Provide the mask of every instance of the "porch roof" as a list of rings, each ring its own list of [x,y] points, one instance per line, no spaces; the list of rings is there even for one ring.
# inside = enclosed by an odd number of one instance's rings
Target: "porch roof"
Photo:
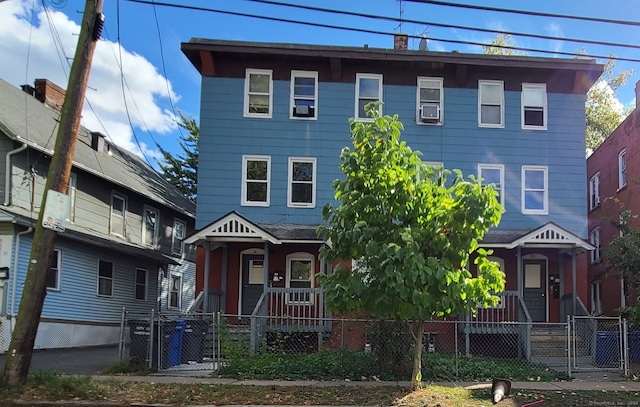
[[[548,222],[540,227],[533,229],[505,230],[489,230],[479,244],[484,247],[491,247],[512,249],[518,247],[547,248],[570,249],[575,248],[580,253],[587,251],[591,251],[595,249],[593,245],[571,232],[552,222]]]
[[[232,211],[185,239],[184,243],[197,245],[205,241],[224,242],[268,242],[273,244],[294,243],[322,243],[325,241],[317,235],[317,229],[318,225],[314,225],[258,223],[251,221],[234,211]]]

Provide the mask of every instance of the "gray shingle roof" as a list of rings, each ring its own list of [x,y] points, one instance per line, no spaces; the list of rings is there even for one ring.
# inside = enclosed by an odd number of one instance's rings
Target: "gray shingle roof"
[[[160,204],[173,209],[189,217],[195,218],[195,204],[184,196],[172,185],[167,182],[152,168],[137,156],[123,149],[111,144],[112,155],[98,152],[91,147],[91,135],[89,130],[81,127],[74,157],[74,167],[88,172],[124,188],[140,194]],[[48,154],[52,154],[58,129],[59,112],[48,107],[20,89],[0,79],[0,131],[17,142],[24,143],[33,148]]]

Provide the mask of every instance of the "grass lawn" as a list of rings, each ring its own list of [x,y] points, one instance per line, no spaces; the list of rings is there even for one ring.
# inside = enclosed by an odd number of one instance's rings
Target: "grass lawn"
[[[181,384],[139,383],[118,380],[94,380],[89,377],[67,377],[45,372],[30,375],[27,385],[13,388],[0,383],[0,405],[9,405],[15,400],[26,404],[40,400],[59,401],[107,401],[128,406],[132,403],[163,403],[175,405],[204,404],[227,405],[241,404],[324,405],[373,405],[410,407],[463,406],[477,407],[493,405],[489,386],[485,389],[469,390],[431,385],[413,393],[406,388],[397,386],[375,386],[352,383],[348,386],[308,387]],[[598,391],[566,392],[519,391],[514,389],[510,397],[500,402],[497,406],[518,406],[544,399],[542,406],[639,406],[640,395],[636,392],[604,392]]]

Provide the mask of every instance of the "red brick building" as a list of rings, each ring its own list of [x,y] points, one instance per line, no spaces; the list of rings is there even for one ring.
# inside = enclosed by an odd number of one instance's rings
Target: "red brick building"
[[[590,253],[588,272],[590,287],[590,311],[595,314],[616,315],[618,308],[635,304],[637,295],[630,290],[629,285],[616,271],[610,269],[605,258],[605,250],[611,240],[620,232],[615,223],[620,222],[622,211],[629,210],[632,215],[628,221],[631,228],[640,228],[640,218],[633,218],[640,213],[640,150],[640,80],[636,85],[636,107],[631,113],[605,141],[593,153],[587,160],[588,204],[589,215],[588,222],[590,241],[597,249]]]

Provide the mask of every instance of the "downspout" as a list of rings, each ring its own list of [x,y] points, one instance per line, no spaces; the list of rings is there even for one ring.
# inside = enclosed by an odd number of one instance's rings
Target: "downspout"
[[[210,267],[210,263],[211,247],[210,242],[211,241],[207,240],[204,247],[205,251],[205,257],[203,279],[203,313],[209,313],[209,289]]]
[[[12,273],[13,274],[11,300],[11,320],[12,320],[11,332],[13,332],[13,325],[16,323],[14,322],[16,316],[15,309],[15,303],[17,284],[17,278],[18,262],[20,243],[20,236],[33,232],[33,227],[29,227],[29,228],[23,231],[16,234],[16,243],[14,249],[14,261]]]
[[[27,149],[27,145],[23,143],[22,146],[14,150],[10,151],[6,154],[6,159],[5,163],[6,167],[5,172],[5,193],[4,206],[9,206],[11,203],[11,175],[12,177],[11,168],[11,157],[16,154],[21,152]]]

